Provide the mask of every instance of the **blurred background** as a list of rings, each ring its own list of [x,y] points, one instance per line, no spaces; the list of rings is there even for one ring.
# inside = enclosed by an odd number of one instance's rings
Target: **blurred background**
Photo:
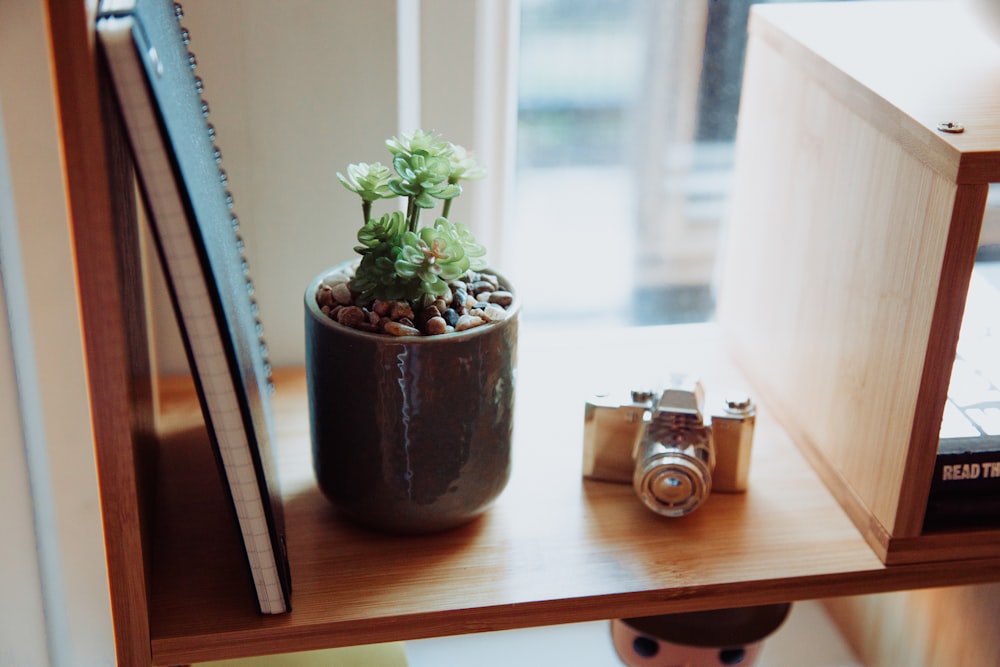
[[[515,281],[523,299],[523,324],[537,327],[624,326],[706,321],[713,317],[720,234],[724,233],[746,39],[751,0],[377,0],[364,2],[309,0],[187,0],[185,18],[240,218],[273,360],[278,365],[300,365],[303,359],[302,302],[305,287],[315,274],[352,255],[361,209],[334,176],[352,162],[388,161],[385,138],[423,126],[471,149],[489,172],[487,180],[469,182],[451,217],[469,225],[489,250],[490,262]],[[161,369],[184,373],[186,366],[162,285],[155,318]],[[986,233],[997,238],[996,204]]]

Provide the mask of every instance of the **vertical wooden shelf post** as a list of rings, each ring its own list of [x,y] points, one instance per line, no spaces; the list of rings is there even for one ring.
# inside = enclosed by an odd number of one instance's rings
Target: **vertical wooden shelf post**
[[[151,664],[149,620],[149,549],[148,500],[151,490],[144,486],[155,460],[152,420],[151,386],[132,165],[111,93],[103,84],[94,36],[95,2],[49,0],[48,12],[65,162],[65,180],[68,194],[84,330],[86,359],[98,468],[118,664],[140,666]]]

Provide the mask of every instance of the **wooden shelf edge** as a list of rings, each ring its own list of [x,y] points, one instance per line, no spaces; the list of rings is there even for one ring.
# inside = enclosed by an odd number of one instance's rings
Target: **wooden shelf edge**
[[[933,563],[892,566],[864,572],[812,577],[776,578],[747,584],[668,589],[465,609],[373,618],[340,623],[322,624],[288,631],[280,618],[270,619],[253,629],[193,636],[154,638],[152,644],[153,660],[156,665],[169,665],[288,652],[485,632],[722,608],[739,599],[739,606],[747,606],[982,583],[1000,580],[1000,558],[970,562],[971,567],[948,571]]]
[[[963,562],[972,562],[978,559],[994,557],[1000,550],[1000,530],[973,530],[969,529],[924,534],[913,538],[895,538],[890,540],[886,560],[892,566],[920,563],[954,563],[959,568]]]
[[[961,327],[976,256],[989,187],[985,184],[957,186],[949,226],[927,346],[904,473],[904,484],[898,501],[900,508],[891,534],[903,538],[920,535],[924,521],[940,440],[941,425],[957,350]]]

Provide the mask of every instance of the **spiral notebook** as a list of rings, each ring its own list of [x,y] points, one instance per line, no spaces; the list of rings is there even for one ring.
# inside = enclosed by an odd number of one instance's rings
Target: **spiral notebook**
[[[202,82],[195,74],[180,5],[167,0],[103,0],[98,13],[97,32],[124,121],[144,201],[182,335],[209,434],[232,500],[261,614],[274,614],[289,611],[291,585],[285,542],[281,501],[270,448],[273,437],[270,397],[273,388],[263,334],[227,182],[213,128],[208,121],[208,107],[201,94]]]

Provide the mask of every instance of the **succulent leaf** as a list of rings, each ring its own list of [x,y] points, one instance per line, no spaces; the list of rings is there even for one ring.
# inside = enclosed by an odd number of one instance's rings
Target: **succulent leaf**
[[[486,174],[464,147],[445,141],[436,133],[417,130],[388,139],[385,144],[392,155],[392,169],[378,162],[350,164],[344,174],[337,172],[337,177],[344,186],[362,198],[365,223],[358,232],[355,251],[361,255],[361,261],[350,286],[360,301],[404,299],[414,303],[428,295],[443,296],[449,292],[448,283],[460,278],[470,269],[478,271],[486,268],[485,251],[465,225],[450,222],[447,217],[451,202],[463,193],[460,181],[484,178]],[[406,197],[406,211],[396,211],[377,217],[371,217],[371,202],[397,196]],[[420,210],[433,208],[440,201],[444,202],[442,214],[431,226],[420,228]]]
[[[398,253],[398,247],[387,246],[383,249],[385,253],[363,255],[361,262],[351,283],[352,291],[359,293],[358,301],[363,303],[376,299],[387,300],[410,299],[413,292],[413,281],[405,279],[396,272],[393,256]]]
[[[357,235],[358,240],[362,245],[354,249],[361,254],[367,254],[373,249],[383,244],[398,246],[400,237],[406,229],[406,222],[402,212],[397,210],[376,219],[370,219],[359,231]]]
[[[461,244],[465,254],[470,262],[470,268],[475,271],[480,271],[487,268],[486,255],[486,251],[485,247],[478,243],[473,234],[465,224],[457,222],[453,223],[444,218],[438,218],[435,222],[435,227],[442,227],[446,225],[451,227],[451,231]]]
[[[407,278],[419,278],[424,292],[438,296],[446,294],[448,290],[448,282],[458,279],[471,267],[461,241],[450,227],[423,227],[418,233],[407,232],[403,235],[401,252],[395,263],[396,273]]]
[[[463,146],[459,145],[453,144],[450,160],[450,167],[449,182],[454,184],[461,180],[478,180],[486,177],[486,170],[477,164],[471,153],[466,150]]]
[[[461,188],[448,182],[451,166],[449,158],[435,156],[421,150],[408,155],[402,153],[395,156],[393,162],[398,178],[389,179],[387,186],[396,194],[413,198],[415,205],[421,208],[432,208],[438,203],[434,200],[450,199],[460,194]]]
[[[395,156],[403,155],[408,157],[415,153],[422,152],[428,155],[443,157],[449,157],[452,150],[452,144],[441,139],[439,134],[418,129],[410,133],[403,133],[398,137],[394,137],[386,141],[386,145],[391,153]]]
[[[336,176],[347,189],[360,195],[363,201],[370,202],[384,198],[390,198],[395,196],[389,187],[389,181],[391,174],[389,168],[378,162],[370,164],[364,162],[347,165],[347,175],[337,172]]]

